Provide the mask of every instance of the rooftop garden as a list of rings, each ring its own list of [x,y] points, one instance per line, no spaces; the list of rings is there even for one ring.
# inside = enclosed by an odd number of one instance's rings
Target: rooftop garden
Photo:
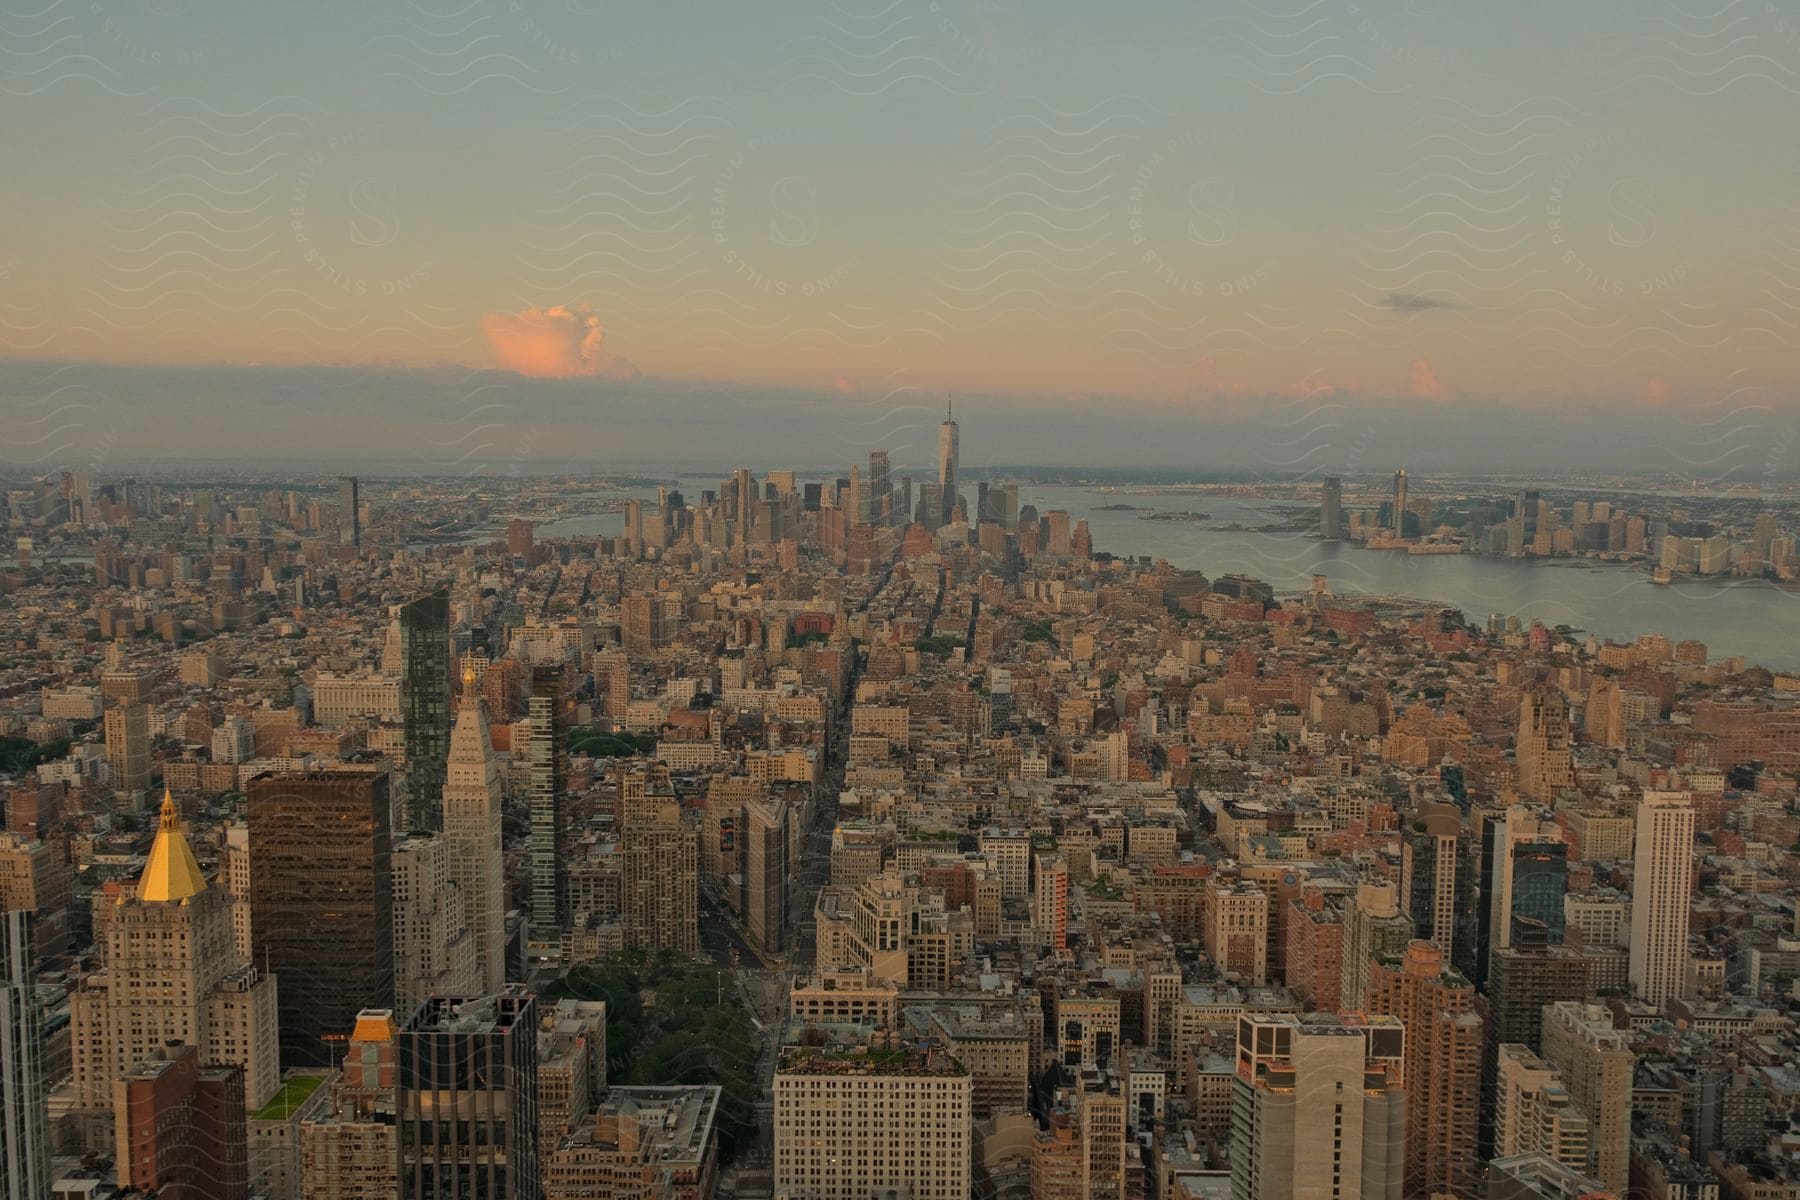
[[[317,1075],[297,1075],[286,1080],[272,1098],[252,1115],[252,1119],[266,1121],[287,1119],[306,1103],[324,1082],[324,1077]]]

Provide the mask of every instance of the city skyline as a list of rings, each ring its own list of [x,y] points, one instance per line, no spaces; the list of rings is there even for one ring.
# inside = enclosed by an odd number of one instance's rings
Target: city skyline
[[[937,480],[898,473],[882,447],[823,475],[763,464],[668,482],[561,477],[383,483],[330,471],[300,486],[59,472],[2,493],[20,541],[1,611],[10,699],[3,881],[61,936],[38,945],[40,970],[75,972],[23,1052],[69,1053],[72,1077],[7,1099],[8,1121],[35,1139],[55,1110],[119,1132],[116,1156],[55,1159],[64,1177],[163,1187],[170,1197],[442,1196],[478,1176],[498,1194],[550,1200],[684,1194],[707,1200],[796,1192],[853,1200],[875,1184],[952,1198],[983,1186],[1001,1129],[1017,1149],[995,1192],[1013,1200],[1129,1200],[1137,1177],[1197,1198],[1213,1186],[1273,1199],[1327,1186],[1360,1200],[1456,1195],[1562,1172],[1575,1192],[1618,1195],[1638,1176],[1761,1185],[1794,1169],[1746,1155],[1784,1144],[1760,1124],[1787,1086],[1723,1057],[1731,1044],[1777,1060],[1798,927],[1791,923],[1798,677],[1679,633],[1616,639],[1402,595],[1340,593],[1126,553],[1138,520],[1205,523],[1212,515],[1120,500],[1157,495],[1218,510],[1263,487],[1026,485],[960,476],[961,430],[944,412]],[[1237,533],[1422,561],[1564,559],[1665,597],[1657,573],[1722,570],[1780,591],[1800,570],[1792,513],[1730,499],[1500,485],[1449,497],[1405,471],[1283,492],[1282,523]],[[1773,900],[1775,920],[1720,937],[1721,921]],[[1630,1118],[1645,1086],[1677,1098],[1651,1122]],[[584,531],[503,513],[573,511]],[[31,625],[50,592],[85,598]],[[37,535],[83,558],[34,559]]]
[[[0,1200],[1686,1200],[1800,1200],[1800,156],[1800,0],[1205,0],[304,0],[27,0],[0,24],[0,738]]]

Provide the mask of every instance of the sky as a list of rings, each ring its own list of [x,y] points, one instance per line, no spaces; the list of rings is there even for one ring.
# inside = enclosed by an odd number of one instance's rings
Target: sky
[[[580,454],[624,462],[744,454],[857,458],[877,441],[927,462],[943,398],[957,395],[965,452],[1000,462],[1245,465],[1274,475],[1369,468],[1638,466],[1740,480],[1800,474],[1790,427],[1800,329],[1800,4],[1763,0],[1217,0],[1099,5],[1068,0],[307,0],[11,0],[0,27],[0,473],[136,454],[347,455],[377,442],[427,466]]]

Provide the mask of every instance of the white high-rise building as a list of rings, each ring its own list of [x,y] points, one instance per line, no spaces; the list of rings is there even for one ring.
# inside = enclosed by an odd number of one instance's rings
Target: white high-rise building
[[[401,1011],[411,1011],[431,995],[475,995],[481,983],[466,920],[466,908],[450,871],[454,856],[447,837],[412,835],[396,841],[391,856],[396,1007]]]
[[[236,765],[251,761],[256,755],[255,729],[244,718],[236,714],[229,714],[214,731],[211,742],[213,762]]]
[[[1539,1152],[1561,1164],[1584,1172],[1590,1159],[1590,1123],[1585,1111],[1576,1103],[1556,1069],[1526,1046],[1512,1042],[1498,1047],[1494,1158]]]
[[[493,751],[487,718],[479,701],[470,698],[460,710],[451,736],[443,801],[444,837],[449,849],[450,873],[464,907],[463,922],[473,943],[477,977],[482,994],[496,994],[505,983],[505,911],[502,849],[500,768]]]
[[[938,1049],[906,1048],[877,1052],[864,1047],[786,1047],[774,1078],[774,1181],[776,1194],[823,1200],[867,1200],[893,1193],[917,1200],[966,1200],[972,1187],[972,1082],[969,1068]]]
[[[248,823],[240,820],[226,826],[220,873],[230,900],[235,954],[240,962],[249,962],[253,960],[252,913],[250,899],[250,852]]]
[[[1683,991],[1691,901],[1695,815],[1690,796],[1684,792],[1646,791],[1637,813],[1628,976],[1633,991],[1650,1003],[1660,1006]]]
[[[1404,1025],[1391,1015],[1357,1020],[1310,1013],[1303,1017],[1239,1018],[1236,1073],[1232,1085],[1231,1197],[1235,1200],[1297,1200],[1332,1197],[1342,1200],[1401,1200],[1405,1174]]]
[[[1614,1028],[1610,1011],[1602,1005],[1560,1000],[1545,1007],[1541,1039],[1544,1060],[1554,1067],[1566,1086],[1571,1100],[1586,1114],[1588,1125],[1588,1172],[1621,1196],[1629,1185],[1632,1095],[1635,1059],[1624,1034]]]

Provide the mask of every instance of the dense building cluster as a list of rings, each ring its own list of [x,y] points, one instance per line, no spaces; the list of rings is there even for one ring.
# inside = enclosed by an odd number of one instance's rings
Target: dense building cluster
[[[496,521],[544,482],[453,498],[424,483],[98,482],[74,472],[7,493],[17,557],[0,568],[4,1065],[0,1193],[25,1196],[342,1200],[392,1197],[1166,1200],[1657,1197],[1661,1200],[1800,1200],[1800,680],[1650,633],[1623,645],[1463,615],[1425,602],[1335,596],[1322,578],[1300,594],[1095,548],[1085,523],[959,473],[957,424],[945,419],[931,482],[896,475],[882,450],[832,480],[739,470],[699,494],[620,492],[616,534],[548,537],[522,517],[447,542],[422,538],[434,503]],[[657,1025],[670,1005],[714,1014],[742,1043]],[[1525,505],[1486,544],[1538,546],[1546,518]],[[1400,539],[1414,510],[1402,475],[1385,524]],[[1344,534],[1342,495],[1326,490],[1322,534]],[[1597,504],[1583,527],[1620,522]]]
[[[1383,497],[1366,490],[1360,505],[1346,509],[1343,480],[1328,476],[1319,487],[1319,534],[1326,540],[1354,540],[1379,549],[1403,549],[1412,554],[1472,553],[1507,558],[1580,558],[1644,563],[1652,567],[1655,581],[1666,583],[1683,576],[1724,576],[1792,582],[1800,578],[1800,542],[1782,526],[1785,506],[1761,505],[1738,496],[1668,499],[1651,495],[1595,499],[1592,487],[1578,486],[1560,493],[1535,487],[1510,491],[1470,490],[1454,485],[1426,496],[1411,488],[1406,469],[1395,471],[1391,491]]]

